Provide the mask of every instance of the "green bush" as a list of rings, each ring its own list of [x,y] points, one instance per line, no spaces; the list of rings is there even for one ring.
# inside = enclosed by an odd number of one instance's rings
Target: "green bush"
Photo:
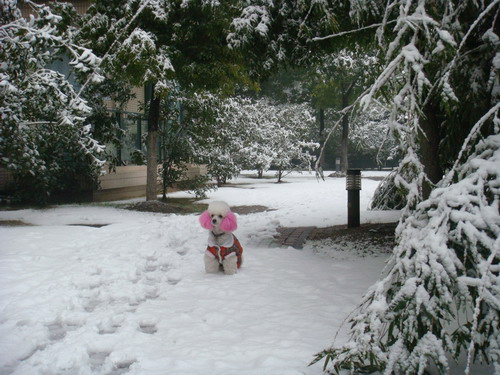
[[[217,190],[217,186],[211,182],[210,177],[205,175],[201,175],[191,179],[179,182],[178,185],[179,188],[186,191],[191,194],[194,194],[196,198],[202,199],[206,198],[209,191],[213,191]]]
[[[406,195],[404,191],[396,185],[395,180],[397,173],[394,171],[389,174],[379,185],[375,191],[372,200],[370,204],[370,209],[375,210],[395,210],[402,209],[406,204]]]

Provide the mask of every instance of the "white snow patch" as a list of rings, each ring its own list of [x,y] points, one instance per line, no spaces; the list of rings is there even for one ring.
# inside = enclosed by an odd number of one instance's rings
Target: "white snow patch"
[[[322,363],[307,367],[314,355],[329,345],[341,323],[356,305],[365,291],[378,277],[386,257],[352,257],[340,259],[320,255],[310,246],[303,251],[281,248],[269,248],[264,242],[271,239],[278,224],[287,226],[306,225],[326,226],[346,223],[345,179],[316,180],[313,174],[292,174],[282,184],[242,176],[235,182],[244,184],[223,188],[211,194],[209,200],[223,199],[232,205],[263,205],[276,210],[239,216],[239,228],[236,233],[244,248],[244,266],[235,276],[209,275],[204,272],[203,259],[207,234],[199,225],[196,215],[170,215],[136,212],[95,205],[70,205],[41,210],[0,211],[0,220],[21,220],[34,226],[0,227],[0,374],[31,374],[46,373],[69,374],[253,374],[321,374]],[[361,197],[363,222],[397,220],[397,213],[366,212],[366,207],[378,182],[364,179]],[[85,226],[92,224],[105,225],[100,227]]]

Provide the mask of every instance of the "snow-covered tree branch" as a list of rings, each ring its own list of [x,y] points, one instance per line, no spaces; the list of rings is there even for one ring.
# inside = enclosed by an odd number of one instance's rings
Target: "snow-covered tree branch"
[[[9,8],[12,15],[9,22],[0,26],[0,59],[2,63],[0,69],[0,109],[2,120],[0,131],[0,147],[1,163],[14,173],[15,178],[19,181],[28,178],[38,189],[38,196],[46,194],[55,189],[56,176],[64,172],[64,154],[71,155],[76,160],[84,160],[90,176],[95,176],[101,164],[101,154],[104,148],[91,136],[91,128],[85,121],[92,111],[88,104],[62,74],[49,68],[49,63],[65,54],[72,57],[71,64],[76,74],[89,75],[94,82],[102,79],[98,71],[100,60],[90,50],[72,43],[72,29],[61,26],[61,17],[51,12],[50,8],[29,2],[31,6],[36,7],[37,16],[32,16],[28,19],[23,19],[17,8]]]
[[[209,106],[216,123],[207,124],[200,132],[200,123],[188,131],[197,161],[208,163],[208,171],[220,184],[235,176],[243,169],[255,169],[261,173],[273,167],[282,172],[277,177],[282,177],[283,173],[296,169],[309,169],[313,158],[310,153],[318,146],[311,139],[310,130],[314,122],[314,118],[309,107],[305,105],[274,105],[263,99],[255,100],[239,97],[233,97],[222,99],[208,95],[204,97],[196,95],[200,107]]]
[[[495,26],[499,13],[499,1],[482,2],[468,1],[407,1],[391,0],[386,3],[366,1],[351,1],[351,15],[363,29],[365,19],[380,15],[380,24],[376,36],[381,50],[385,51],[384,66],[375,82],[359,102],[366,106],[375,98],[387,98],[390,110],[389,126],[404,156],[395,176],[395,184],[407,197],[407,205],[397,231],[397,244],[385,274],[367,293],[358,312],[351,319],[351,340],[343,345],[336,345],[317,356],[326,359],[325,367],[336,373],[346,368],[353,373],[361,371],[380,371],[386,374],[423,374],[432,362],[441,374],[449,373],[449,359],[457,360],[465,352],[468,360],[463,370],[468,374],[471,362],[480,361],[490,363],[496,374],[500,374],[499,332],[500,292],[499,261],[499,172],[499,106],[498,56],[499,36]]]
[[[321,355],[331,359],[331,366],[337,373],[341,369],[381,371],[385,373],[410,374],[423,373],[431,360],[442,373],[447,373],[449,368],[447,352],[456,360],[464,349],[468,356],[467,367],[474,361],[485,361],[493,365],[495,373],[500,373],[500,357],[498,313],[500,309],[500,282],[498,265],[500,261],[500,222],[499,218],[500,174],[500,136],[493,135],[478,143],[475,151],[457,172],[457,182],[435,189],[429,199],[419,204],[411,218],[403,222],[398,229],[399,243],[396,247],[387,267],[388,273],[379,282],[372,286],[364,298],[360,311],[351,320],[353,324],[351,341],[344,345],[335,347]]]

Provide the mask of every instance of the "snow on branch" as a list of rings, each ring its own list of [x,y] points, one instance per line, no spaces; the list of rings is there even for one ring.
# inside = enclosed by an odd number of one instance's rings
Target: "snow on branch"
[[[84,123],[92,111],[87,101],[80,97],[71,83],[60,73],[50,68],[50,64],[59,57],[66,54],[73,58],[71,64],[76,72],[89,76],[91,80],[101,79],[98,71],[100,60],[92,51],[74,44],[72,38],[72,31],[60,26],[61,17],[52,13],[49,7],[36,4],[28,0],[29,5],[36,8],[36,15],[24,20],[18,12],[18,17],[0,27],[0,59],[1,63],[0,84],[0,111],[2,115],[2,125],[0,129],[0,152],[3,164],[19,176],[33,176],[36,180],[41,192],[47,192],[54,175],[64,167],[64,162],[57,158],[59,150],[64,150],[64,153],[87,157],[90,162],[89,169],[98,169],[102,163],[98,157],[104,147],[91,138],[90,128]]]
[[[462,352],[468,354],[467,375],[472,362],[487,362],[494,368],[495,374],[500,374],[500,330],[499,326],[500,286],[499,266],[500,258],[500,137],[498,68],[500,64],[498,56],[499,35],[493,26],[497,21],[499,0],[488,2],[465,1],[459,2],[416,0],[388,0],[385,4],[363,0],[352,0],[353,18],[361,19],[367,13],[380,15],[383,19],[377,33],[378,42],[385,52],[384,66],[372,85],[356,102],[366,107],[375,98],[387,98],[391,107],[390,128],[404,155],[396,173],[395,183],[409,198],[396,232],[397,244],[382,279],[369,289],[357,314],[352,318],[351,340],[344,345],[336,346],[318,354],[336,374],[347,368],[354,372],[414,373],[423,374],[432,362],[441,374],[449,373],[449,356],[456,361]],[[440,139],[441,165],[445,177],[440,181],[431,181],[427,173],[422,145],[430,136],[424,132],[425,121],[438,112],[439,120],[430,123],[445,135],[463,132],[458,141],[446,150],[442,145],[448,138]],[[425,185],[435,189],[424,195],[422,191]]]
[[[498,340],[500,333],[498,318],[500,310],[500,282],[498,265],[500,261],[500,216],[499,212],[500,194],[500,135],[493,135],[478,144],[475,152],[463,166],[460,171],[461,180],[434,190],[430,198],[418,205],[412,218],[400,224],[398,243],[390,260],[387,275],[372,287],[365,296],[360,313],[352,318],[351,322],[355,323],[351,341],[322,354],[330,359],[332,368],[352,368],[383,371],[387,373],[422,373],[431,360],[444,373],[450,367],[445,353],[451,353],[456,360],[462,350],[466,350],[471,361],[474,356],[494,365],[496,374],[500,372],[500,348]],[[462,321],[460,326],[455,325],[459,314]]]
[[[330,39],[347,35],[356,33],[375,28],[378,28],[385,25],[394,23],[397,22],[393,20],[386,23],[378,23],[366,26],[351,30],[328,35],[323,37],[315,37],[310,40],[314,41],[321,41]]]
[[[468,150],[473,140],[478,136],[481,129],[489,119],[493,117],[497,124],[497,133],[500,126],[500,122],[499,118],[498,113],[500,109],[500,103],[498,103],[493,107],[485,114],[481,118],[474,126],[465,140],[459,153],[457,159],[455,163],[443,180],[443,185],[446,185],[450,183],[456,171],[462,160],[463,156]]]
[[[153,0],[144,0],[141,5],[135,13],[131,18],[129,22],[120,30],[115,39],[111,45],[101,59],[98,65],[99,66],[105,62],[114,52],[114,48],[123,41],[122,39],[124,35],[127,35],[130,27],[140,15],[149,4]],[[78,93],[79,96],[84,92],[86,88],[90,83],[95,81],[95,77],[89,76],[88,78],[81,87]]]
[[[244,8],[240,17],[234,19],[231,26],[234,28],[235,32],[228,35],[228,41],[230,46],[237,48],[249,41],[245,34],[250,34],[255,31],[256,34],[263,38],[266,38],[269,28],[270,20],[271,20],[266,6],[261,6],[254,5]]]

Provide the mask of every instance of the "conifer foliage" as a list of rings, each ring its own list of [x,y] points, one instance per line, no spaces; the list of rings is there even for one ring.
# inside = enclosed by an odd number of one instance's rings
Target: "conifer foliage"
[[[398,227],[399,240],[387,267],[388,273],[370,289],[363,299],[359,312],[352,318],[351,341],[341,346],[336,346],[319,354],[318,358],[326,358],[325,367],[329,364],[331,369],[337,373],[342,369],[356,371],[381,371],[385,374],[422,374],[432,360],[442,374],[448,373],[447,352],[456,360],[461,353],[467,353],[467,369],[471,362],[491,363],[496,374],[500,372],[500,329],[499,325],[500,295],[500,241],[499,199],[500,193],[500,135],[493,135],[478,143],[475,151],[456,172],[456,182],[444,184],[432,192],[431,197],[418,205],[413,214]]]
[[[500,174],[499,151],[499,43],[498,29],[499,1],[400,1],[377,2],[350,1],[352,15],[361,27],[377,29],[376,37],[384,56],[384,67],[372,86],[358,102],[366,106],[375,98],[389,98],[390,126],[404,156],[395,176],[395,183],[408,199],[397,232],[397,245],[383,276],[366,294],[359,309],[351,318],[351,339],[343,345],[336,344],[318,355],[317,359],[325,359],[325,369],[334,373],[346,369],[353,373],[379,371],[385,374],[424,374],[432,362],[440,374],[449,373],[449,360],[456,360],[465,352],[467,359],[465,373],[470,373],[471,362],[488,362],[496,374],[500,374],[499,316],[500,310],[500,228],[499,199]]]

